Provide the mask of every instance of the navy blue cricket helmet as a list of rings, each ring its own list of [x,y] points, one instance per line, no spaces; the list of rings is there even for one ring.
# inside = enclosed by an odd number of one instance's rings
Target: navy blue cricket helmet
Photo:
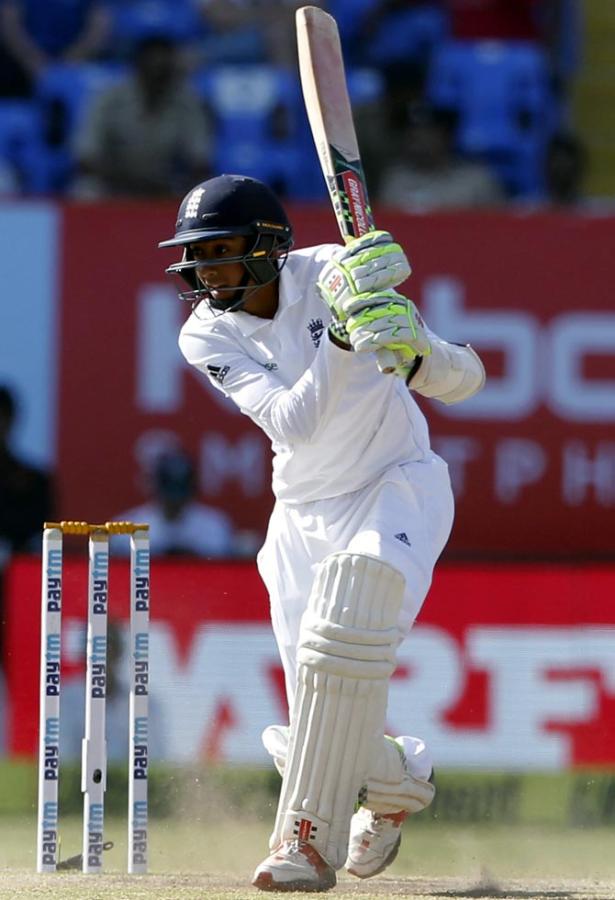
[[[168,274],[179,275],[188,285],[191,290],[179,292],[180,298],[195,304],[203,300],[218,311],[232,311],[241,308],[246,299],[246,288],[249,281],[258,286],[263,286],[275,280],[293,243],[293,231],[285,211],[277,197],[269,187],[259,180],[244,176],[223,174],[198,184],[184,198],[179,208],[175,236],[159,243],[160,248],[177,246],[183,248],[182,259],[165,269]],[[229,299],[215,300],[197,278],[197,269],[207,263],[195,261],[191,249],[191,244],[201,241],[232,236],[247,236],[248,246],[244,256],[221,259],[216,264],[243,262],[246,272],[242,285],[231,291]]]

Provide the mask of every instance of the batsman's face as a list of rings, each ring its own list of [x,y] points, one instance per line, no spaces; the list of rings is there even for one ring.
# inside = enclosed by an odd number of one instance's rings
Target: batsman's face
[[[191,245],[191,252],[194,260],[199,263],[197,270],[198,281],[208,290],[214,300],[222,301],[228,298],[231,292],[241,285],[246,273],[245,267],[241,259],[247,251],[247,238],[243,236],[231,236],[233,237],[218,238],[197,242]]]

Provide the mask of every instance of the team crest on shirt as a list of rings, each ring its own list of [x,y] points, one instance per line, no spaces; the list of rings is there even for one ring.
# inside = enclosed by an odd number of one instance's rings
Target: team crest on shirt
[[[280,368],[276,362],[268,362],[266,363],[261,363],[262,367],[269,371],[276,371]]]
[[[307,327],[315,348],[318,348],[320,344],[324,330],[324,324],[321,318],[311,319]]]
[[[220,384],[223,384],[224,380],[230,369],[229,365],[221,366],[207,365],[207,370],[211,377]]]

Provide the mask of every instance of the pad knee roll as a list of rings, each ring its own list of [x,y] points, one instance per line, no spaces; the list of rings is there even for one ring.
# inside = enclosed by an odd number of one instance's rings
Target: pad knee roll
[[[302,618],[297,659],[298,664],[343,677],[377,679],[390,678],[396,666],[396,650],[399,639],[398,618],[404,586],[404,578],[397,570],[376,558],[360,554],[336,553],[327,557],[319,567],[306,612]]]

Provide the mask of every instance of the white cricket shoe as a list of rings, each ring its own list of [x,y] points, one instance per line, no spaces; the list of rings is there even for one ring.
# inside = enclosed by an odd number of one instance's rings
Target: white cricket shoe
[[[397,855],[401,841],[401,826],[409,813],[402,811],[390,814],[377,814],[363,806],[352,816],[348,855],[345,866],[348,872],[360,878],[368,878],[380,873],[392,863]]]
[[[293,891],[314,892],[324,892],[336,886],[336,875],[334,869],[329,865],[312,845],[306,842],[294,840],[284,842],[255,869],[252,884],[261,890],[287,892]]]

